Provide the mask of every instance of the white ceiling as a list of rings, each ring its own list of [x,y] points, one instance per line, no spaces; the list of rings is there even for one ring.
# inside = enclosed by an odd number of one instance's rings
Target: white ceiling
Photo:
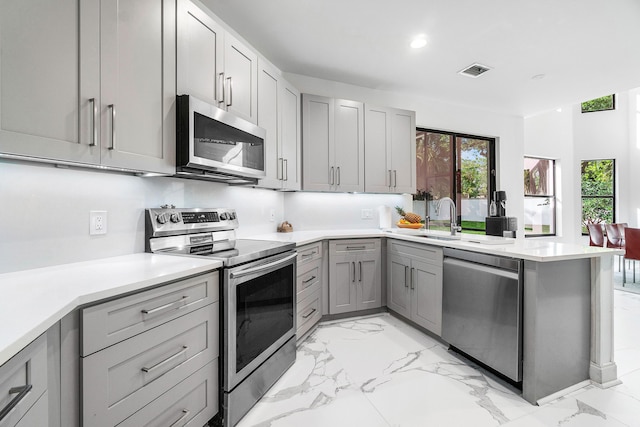
[[[525,116],[640,86],[640,0],[284,0],[203,0],[216,14],[283,71],[383,90],[411,93],[452,103],[505,113]],[[458,71],[476,62],[491,67],[490,71],[475,79],[460,75]],[[423,32],[428,41],[427,47],[416,50],[409,47],[410,39]],[[542,80],[531,78],[544,73]]]

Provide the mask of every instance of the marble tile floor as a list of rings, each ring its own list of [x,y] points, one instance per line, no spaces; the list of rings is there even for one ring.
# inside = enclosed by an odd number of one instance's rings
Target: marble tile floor
[[[388,314],[321,324],[298,348],[296,363],[239,423],[238,427],[258,426],[262,427],[367,426],[503,426],[515,427],[544,426],[640,426],[640,295],[615,290],[615,346],[619,377],[624,383],[606,390],[590,385],[542,406],[532,405],[522,399],[518,392],[482,369],[448,351],[444,345]]]

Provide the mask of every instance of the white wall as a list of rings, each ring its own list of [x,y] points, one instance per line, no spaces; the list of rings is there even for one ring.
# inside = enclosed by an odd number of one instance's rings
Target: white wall
[[[517,236],[523,236],[523,215],[524,207],[522,195],[522,166],[524,135],[524,118],[478,110],[450,104],[418,95],[388,92],[366,88],[289,73],[284,73],[285,78],[291,82],[302,92],[331,97],[350,99],[378,105],[388,106],[416,111],[416,125],[421,127],[497,138],[497,169],[498,173],[497,182],[498,189],[506,191],[508,199],[507,215],[517,217],[520,230]]]
[[[144,209],[169,203],[181,207],[236,207],[240,223],[239,237],[275,232],[276,224],[283,219],[283,194],[268,190],[232,187],[222,184],[164,177],[148,178],[88,170],[56,168],[50,165],[0,161],[0,273],[140,252],[144,252]],[[107,210],[107,235],[89,236],[89,214],[91,210]],[[276,221],[269,222],[270,209],[276,210]]]
[[[556,209],[557,221],[556,225],[557,241],[574,242],[580,234],[580,223],[573,219],[580,215],[579,206],[575,202],[575,175],[579,173],[578,166],[574,160],[573,144],[573,110],[571,106],[565,106],[559,111],[555,110],[527,118],[525,122],[525,135],[524,154],[528,156],[554,159],[556,163]],[[523,159],[520,163],[523,169]],[[578,194],[580,190],[578,186]]]

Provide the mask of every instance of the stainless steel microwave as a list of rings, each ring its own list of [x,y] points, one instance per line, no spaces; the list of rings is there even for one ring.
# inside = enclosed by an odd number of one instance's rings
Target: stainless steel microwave
[[[176,100],[177,116],[177,135],[176,142],[177,176],[189,178],[212,180],[232,184],[256,184],[258,179],[265,177],[265,143],[266,131],[255,125],[228,112],[190,95],[179,95]]]

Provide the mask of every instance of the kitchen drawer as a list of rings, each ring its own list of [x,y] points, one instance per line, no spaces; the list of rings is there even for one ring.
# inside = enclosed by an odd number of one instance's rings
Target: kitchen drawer
[[[82,310],[81,319],[83,332],[81,350],[81,355],[86,356],[164,323],[170,320],[196,310],[219,299],[219,286],[218,271],[209,273],[128,296],[86,308]]]
[[[331,241],[332,249],[334,253],[352,253],[373,252],[380,249],[380,239],[350,239],[348,240],[335,240]]]
[[[47,336],[43,334],[12,358],[0,367],[0,412],[5,414],[0,416],[0,427],[14,427],[28,412],[36,402],[47,390],[48,373],[47,368]],[[26,391],[22,395],[17,388],[22,388]],[[3,412],[13,406],[7,413]]]
[[[322,241],[310,244],[297,248],[297,265],[299,269],[303,263],[306,263],[312,261],[317,260],[322,258]]]
[[[218,356],[219,316],[219,302],[185,315],[82,359],[83,426],[112,426],[118,424],[161,395]]]
[[[306,298],[310,294],[321,287],[321,282],[322,260],[316,260],[311,263],[305,264],[302,272],[298,268],[297,281],[297,294],[298,300]]]
[[[407,255],[428,263],[436,265],[442,265],[443,261],[443,253],[442,248],[416,243],[417,244],[391,239],[387,241],[388,252],[403,255]]]
[[[203,427],[218,411],[218,357],[216,359],[191,375],[133,415],[122,422],[118,427],[161,427],[172,426]]]
[[[307,332],[316,324],[318,323],[322,315],[321,312],[321,292],[319,288],[318,290],[310,295],[306,298],[298,302],[297,307],[297,327],[296,334],[298,339],[302,337]]]
[[[45,427],[49,426],[49,408],[48,391],[45,392],[20,420],[14,427]]]

